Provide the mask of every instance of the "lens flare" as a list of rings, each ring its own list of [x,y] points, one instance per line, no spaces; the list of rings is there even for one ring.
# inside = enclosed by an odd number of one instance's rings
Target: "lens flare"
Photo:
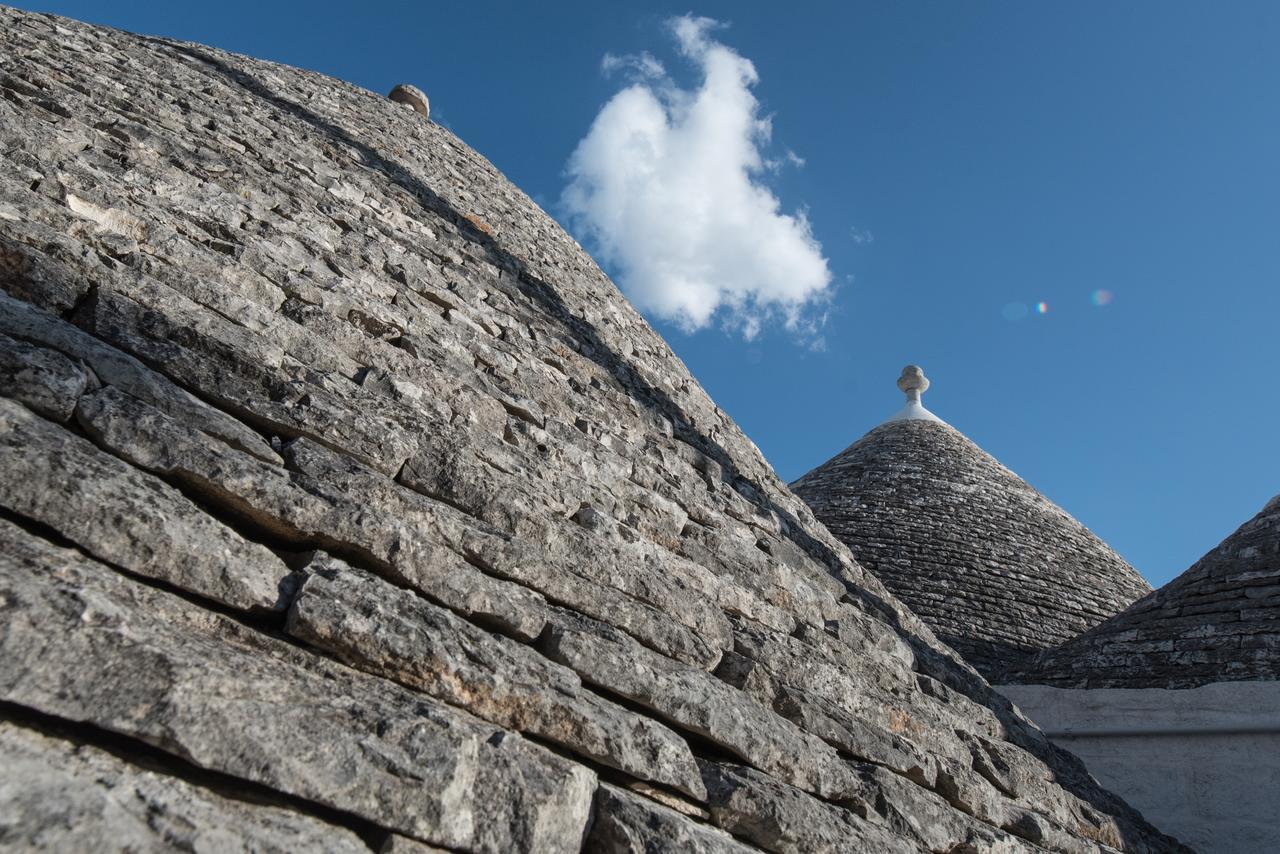
[[[1035,304],[1035,312],[1040,315],[1044,315],[1048,313],[1049,309],[1048,303],[1044,301],[1041,301]]]
[[[1101,307],[1109,305],[1114,298],[1113,292],[1107,289],[1097,289],[1092,292],[1091,301],[1094,306]]]

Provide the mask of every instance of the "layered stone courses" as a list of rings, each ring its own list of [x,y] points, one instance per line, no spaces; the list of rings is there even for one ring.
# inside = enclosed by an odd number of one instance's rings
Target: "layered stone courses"
[[[33,770],[34,789],[0,785],[0,843],[53,848],[96,838],[149,847],[524,851],[797,850],[1180,850],[1044,738],[875,579],[811,515],[584,252],[522,193],[446,130],[392,101],[325,77],[216,51],[0,8],[0,720],[1,758]],[[111,806],[112,791],[134,793],[125,808]]]
[[[851,549],[854,555],[971,664],[992,679],[1032,655],[1076,636],[1117,613],[1152,589],[1144,579],[1095,535],[952,427],[937,420],[897,420],[878,426],[841,453],[791,484],[822,522]]]
[[[1010,684],[1042,684],[1074,688],[1192,688],[1218,682],[1280,679],[1280,499],[1278,495],[1251,519],[1174,580],[1083,635],[1045,652],[1004,676]]]

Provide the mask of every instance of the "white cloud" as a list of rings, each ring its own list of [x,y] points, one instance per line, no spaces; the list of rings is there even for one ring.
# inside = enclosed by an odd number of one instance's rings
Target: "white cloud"
[[[759,104],[751,90],[759,79],[752,63],[710,36],[721,25],[710,19],[685,16],[667,22],[681,54],[701,73],[697,88],[680,89],[653,56],[605,57],[604,71],[627,70],[633,81],[605,104],[570,159],[562,202],[575,229],[617,273],[623,289],[642,310],[676,322],[689,331],[708,327],[714,320],[752,339],[770,317],[780,317],[789,329],[811,337],[822,316],[815,311],[828,299],[832,275],[804,212],[782,213],[779,200],[764,182],[771,162],[762,153],[771,136],[771,119],[759,115]],[[797,167],[804,161],[789,151],[783,157]]]
[[[607,76],[619,71],[624,71],[635,78],[642,79],[660,79],[666,77],[666,71],[661,62],[646,51],[638,55],[625,55],[621,56],[610,53],[604,55],[601,62],[601,70]]]

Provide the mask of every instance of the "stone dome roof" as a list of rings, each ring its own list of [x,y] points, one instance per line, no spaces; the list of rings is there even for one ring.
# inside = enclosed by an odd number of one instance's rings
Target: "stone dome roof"
[[[1,835],[13,847],[82,850],[106,840],[149,849],[557,851],[1034,850],[1183,850],[1104,789],[951,652],[821,526],[581,248],[494,167],[440,125],[390,99],[323,76],[191,44],[143,37],[0,7],[0,687],[0,760],[23,784],[0,786]]]
[[[1276,496],[1257,514],[1177,578],[1085,634],[1046,652],[1008,675],[1008,682],[1084,688],[1191,688],[1217,682],[1280,679],[1280,496]]]
[[[807,502],[818,519],[940,636],[993,681],[1003,668],[1074,637],[1115,614],[1152,589],[1142,577],[1094,534],[951,426],[922,408],[916,383],[908,388],[908,407],[790,485],[794,492]]]

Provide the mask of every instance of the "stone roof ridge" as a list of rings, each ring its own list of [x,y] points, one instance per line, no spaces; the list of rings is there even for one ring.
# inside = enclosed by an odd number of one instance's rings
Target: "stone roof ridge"
[[[904,367],[897,383],[898,388],[906,394],[906,404],[883,424],[906,421],[930,421],[944,423],[940,418],[923,406],[921,396],[931,385],[920,366],[912,364]]]

